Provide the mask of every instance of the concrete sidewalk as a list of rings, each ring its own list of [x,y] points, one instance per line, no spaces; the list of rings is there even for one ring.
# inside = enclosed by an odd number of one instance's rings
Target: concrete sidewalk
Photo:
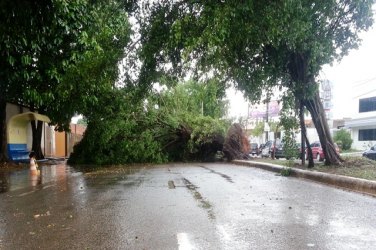
[[[313,170],[304,170],[296,168],[291,168],[290,175],[295,177],[308,179],[314,181],[337,187],[356,192],[369,195],[376,197],[376,181],[373,181],[357,178],[331,174],[320,172]],[[240,160],[235,160],[231,162],[235,164],[249,166],[258,168],[279,173],[284,169],[288,167],[283,166],[269,163],[265,163],[252,161]]]

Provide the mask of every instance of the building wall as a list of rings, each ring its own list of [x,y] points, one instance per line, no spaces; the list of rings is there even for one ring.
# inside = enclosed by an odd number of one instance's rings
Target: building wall
[[[359,150],[363,150],[368,149],[372,146],[376,144],[376,140],[363,141],[359,141],[359,130],[370,129],[376,129],[376,111],[363,112],[359,112],[359,100],[372,97],[376,97],[376,91],[373,86],[376,86],[376,80],[365,85],[363,84],[354,89],[353,93],[353,97],[351,101],[351,119],[345,120],[345,127],[351,131],[351,135],[353,140],[352,148]]]
[[[359,129],[361,128],[353,128],[349,131],[351,131],[351,136],[353,140],[352,148],[359,150],[366,150],[370,148],[371,146],[376,145],[376,141],[359,141],[358,139],[359,133]],[[360,129],[375,128],[376,128],[376,126],[372,127],[368,127],[362,128]]]
[[[21,120],[11,121],[12,127],[11,125],[8,129],[9,132],[8,137],[8,143],[17,144],[27,144],[27,140],[28,138],[27,133],[27,129],[24,127],[27,126],[28,121]]]
[[[68,154],[72,153],[74,151],[74,147],[78,142],[82,140],[84,133],[87,127],[79,124],[71,124],[70,127],[71,131],[72,132],[68,133],[67,140],[67,148]]]
[[[30,110],[28,108],[13,104],[9,104],[9,102],[6,107],[6,123],[8,123],[8,122],[12,116],[26,112],[29,112]]]
[[[17,124],[13,124],[13,125],[12,129],[8,132],[10,132],[12,136],[11,138],[7,138],[7,142],[14,143],[25,143],[26,140],[27,148],[30,152],[31,151],[32,145],[32,134],[31,125],[27,126],[26,130],[23,128],[24,124],[23,122],[20,122],[17,127]],[[31,111],[28,108],[13,104],[8,103],[6,107],[6,122],[7,126],[10,119],[12,116]],[[8,137],[8,133],[6,136]]]
[[[351,104],[351,108],[349,111],[349,115],[352,119],[365,118],[372,116],[376,116],[376,111],[372,112],[368,112],[360,113],[359,110],[359,99],[367,98],[376,96],[376,92],[375,88],[376,84],[376,80],[372,80],[374,81],[369,81],[363,84],[359,84],[353,87],[352,90],[352,97],[349,101]]]
[[[65,157],[67,156],[66,147],[66,133],[64,132],[60,132],[56,131],[55,134],[55,140],[56,150],[54,155],[57,157]]]
[[[44,146],[45,144],[44,153],[45,157],[51,157],[55,156],[55,135],[54,126],[50,126],[47,124],[45,124],[45,127],[43,140]]]

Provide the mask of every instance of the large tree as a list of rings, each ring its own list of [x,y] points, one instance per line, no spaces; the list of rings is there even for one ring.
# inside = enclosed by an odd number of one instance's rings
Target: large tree
[[[318,92],[318,75],[323,65],[330,63],[346,55],[350,49],[356,48],[360,43],[358,33],[369,28],[373,21],[371,8],[374,0],[347,0],[327,1],[321,0],[271,1],[177,1],[151,4],[150,13],[141,28],[142,33],[141,38],[142,44],[143,72],[161,72],[172,67],[162,67],[170,62],[179,75],[187,68],[194,69],[197,74],[209,76],[214,75],[235,83],[236,87],[244,92],[249,99],[259,101],[264,92],[273,92],[276,87],[287,87],[301,105],[307,108],[311,115],[319,136],[326,158],[326,163],[340,164],[341,159],[335,150]]]
[[[85,34],[82,30],[82,26],[88,21],[85,12],[86,1],[79,0],[75,1],[32,1],[20,0],[12,1],[1,1],[1,31],[0,50],[1,56],[0,63],[2,69],[0,79],[1,88],[4,92],[0,101],[3,105],[0,111],[1,116],[5,116],[5,107],[7,102],[12,102],[29,106],[32,111],[38,108],[43,110],[44,99],[51,97],[47,91],[54,88],[66,66],[75,61],[77,56],[85,49]],[[41,123],[32,123],[34,140],[37,132],[41,133]],[[5,148],[1,147],[1,160],[5,159]],[[6,127],[5,120],[2,120],[2,130]],[[6,141],[3,136],[2,140],[3,146]]]
[[[75,112],[79,112],[97,100],[96,95],[104,88],[111,88],[117,77],[118,64],[123,54],[123,50],[129,36],[126,12],[128,5],[116,0],[100,1],[78,0],[70,1],[62,0],[29,1],[25,0],[8,0],[0,2],[0,14],[0,49],[1,53],[0,64],[2,69],[0,73],[0,87],[4,93],[0,97],[0,136],[2,146],[0,152],[0,160],[6,160],[5,131],[6,102],[11,102],[29,106],[32,111],[36,110],[40,113],[48,115],[59,129],[68,129],[69,120]],[[32,149],[37,153],[38,158],[44,158],[40,147],[41,141],[42,123],[32,121],[33,141]]]

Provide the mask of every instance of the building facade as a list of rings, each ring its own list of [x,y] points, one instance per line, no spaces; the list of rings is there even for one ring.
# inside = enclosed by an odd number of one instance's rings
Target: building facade
[[[345,120],[345,128],[348,128],[351,133],[352,138],[353,142],[352,148],[360,150],[365,150],[376,144],[376,89],[373,87],[376,86],[376,81],[366,83],[358,86],[358,88],[354,88],[351,115],[351,119]]]

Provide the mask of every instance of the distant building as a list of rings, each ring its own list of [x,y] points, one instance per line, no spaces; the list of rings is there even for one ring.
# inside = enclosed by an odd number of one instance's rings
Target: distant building
[[[281,109],[282,105],[279,100],[272,100],[267,103],[261,103],[253,105],[249,105],[248,117],[247,122],[247,131],[251,132],[260,122],[264,123],[268,121],[269,122],[279,122],[279,113]],[[268,125],[264,126],[264,134],[259,137],[255,137],[251,136],[251,142],[263,143],[267,141],[267,140],[271,140],[275,139],[274,131],[270,131],[270,127],[268,123]]]
[[[333,83],[327,80],[323,80],[320,85],[320,96],[323,106],[326,115],[327,121],[332,120],[333,117],[332,112],[333,105],[332,101],[333,97],[332,92],[333,87]]]
[[[353,143],[352,147],[355,149],[363,150],[368,148],[376,143],[376,88],[375,90],[376,83],[376,79],[371,82],[365,82],[368,84],[359,84],[354,88],[352,102],[351,119],[345,119],[345,128],[348,128],[351,132]]]

